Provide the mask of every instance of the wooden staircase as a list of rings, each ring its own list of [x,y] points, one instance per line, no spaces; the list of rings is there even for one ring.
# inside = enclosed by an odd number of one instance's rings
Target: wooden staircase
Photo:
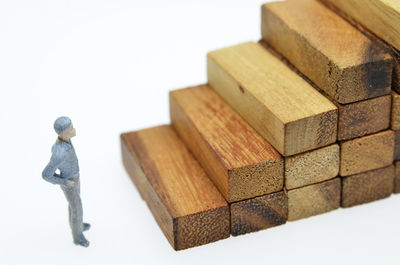
[[[343,207],[349,207],[388,197],[393,193],[400,193],[400,138],[400,56],[398,51],[400,43],[399,27],[393,29],[370,25],[370,21],[377,20],[376,24],[384,23],[387,11],[394,21],[400,22],[400,6],[396,1],[370,0],[363,6],[363,0],[291,0],[262,5],[262,41],[248,42],[210,52],[207,56],[208,84],[171,91],[169,96],[171,124],[122,134],[121,141],[123,163],[141,196],[147,203],[162,231],[175,250],[180,250],[284,224],[288,221],[293,221],[324,213]],[[354,13],[353,6],[360,8],[359,13]]]

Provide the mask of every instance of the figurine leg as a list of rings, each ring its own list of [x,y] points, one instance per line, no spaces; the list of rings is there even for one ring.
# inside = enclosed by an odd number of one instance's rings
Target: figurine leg
[[[81,199],[79,195],[79,177],[76,181],[75,186],[71,187],[66,187],[62,186],[62,190],[63,190],[69,204],[69,219],[72,232],[73,238],[75,244],[87,247],[89,243],[86,239],[83,234],[84,225],[83,224],[83,211],[82,206]]]

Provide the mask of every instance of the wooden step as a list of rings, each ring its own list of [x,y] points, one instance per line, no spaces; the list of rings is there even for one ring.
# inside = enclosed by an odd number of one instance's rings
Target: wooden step
[[[172,246],[176,251],[208,243],[229,237],[230,233],[230,214],[228,204],[184,145],[170,126],[166,125],[142,130],[121,135],[122,155],[124,166],[143,198],[147,203],[158,224]]]
[[[262,35],[264,40],[285,57],[298,69],[335,100],[339,103],[345,104],[389,94],[391,87],[393,61],[390,55],[343,19],[322,4],[315,0],[299,0],[269,3],[262,6]]]
[[[170,112],[172,124],[180,136],[208,174],[228,202],[238,201],[282,190],[283,186],[283,159],[277,151],[252,128],[234,111],[207,85],[200,85],[170,92]]]
[[[391,100],[390,95],[387,95],[379,97],[347,104],[342,104],[338,103],[324,91],[317,86],[308,78],[290,63],[287,59],[277,52],[267,43],[263,40],[260,40],[260,44],[270,52],[273,54],[311,85],[334,103],[338,109],[338,133],[337,137],[339,141],[348,140],[359,137],[378,132],[389,128],[391,116],[390,117],[391,109]]]
[[[397,0],[322,0],[323,2],[327,2],[333,4],[347,14],[351,16],[360,23],[369,29],[375,34],[393,46],[398,50],[400,50],[400,2]]]
[[[282,154],[288,156],[325,146],[335,142],[337,130],[337,109],[332,103],[313,88],[304,80],[260,45],[252,42],[242,44],[208,53],[207,67],[209,84],[234,109],[262,136]]]
[[[392,74],[392,89],[400,93],[400,54],[399,50],[397,50],[391,45],[384,40],[379,37],[374,33],[372,32],[370,28],[366,27],[366,24],[363,25],[353,17],[349,14],[354,13],[352,12],[346,13],[347,10],[342,10],[336,6],[331,0],[319,0],[334,12],[342,17],[351,24],[381,47],[388,53],[392,56],[394,64],[394,68]],[[371,16],[371,21],[373,21],[374,16]],[[378,9],[374,11],[380,12]]]
[[[339,171],[339,146],[336,144],[299,154],[294,156],[285,157],[285,188],[289,190],[331,179],[337,176]]]
[[[342,200],[341,207],[349,207],[381,199],[388,197],[393,193],[394,187],[394,182],[395,170],[393,165],[390,166],[366,172],[342,178]]]
[[[340,142],[340,152],[341,150],[340,159],[340,170],[339,174],[342,176],[347,176],[356,174],[391,165],[393,161],[394,140],[394,132],[391,130],[387,130],[382,132],[347,141]]]
[[[280,192],[269,194],[262,196],[233,203],[230,205],[231,213],[231,232],[233,236],[236,236],[269,228],[284,224],[286,224],[288,212],[288,202],[286,193],[283,191]]]
[[[340,208],[341,190],[341,183],[340,178],[336,178],[324,182],[311,185],[287,191],[288,197],[288,220],[293,221],[328,212]]]

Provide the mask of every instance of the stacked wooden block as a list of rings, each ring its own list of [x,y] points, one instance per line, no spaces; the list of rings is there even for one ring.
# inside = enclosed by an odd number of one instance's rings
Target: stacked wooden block
[[[387,197],[394,192],[400,192],[399,162],[392,162],[400,159],[400,96],[392,88],[399,92],[396,71],[399,60],[389,45],[347,21],[338,9],[330,8],[315,0],[292,0],[265,4],[262,8],[262,39],[259,43],[249,42],[210,52],[207,56],[208,84],[172,91],[170,95],[170,113],[172,125],[165,125],[121,135],[123,161],[126,169],[168,240],[176,250],[197,246],[228,237],[257,231],[337,209],[357,205]]]

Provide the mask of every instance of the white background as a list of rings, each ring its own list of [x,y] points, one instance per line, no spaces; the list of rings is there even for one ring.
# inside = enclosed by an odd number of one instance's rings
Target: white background
[[[177,253],[172,249],[122,167],[120,155],[119,133],[169,123],[167,91],[206,82],[206,52],[250,40],[257,41],[260,37],[260,6],[264,1],[255,0],[249,1],[125,1],[83,0],[79,1],[43,0],[29,1],[1,0],[0,5],[0,211],[0,264],[198,264],[313,264],[394,264],[399,262],[400,196],[393,195],[388,199],[295,222],[260,232],[228,239]],[[85,220],[92,224],[92,229],[86,234],[92,245],[87,249],[73,245],[67,219],[67,203],[59,187],[49,184],[41,179],[41,173],[50,157],[50,149],[56,138],[52,125],[59,115],[69,115],[78,131],[74,141],[81,167],[81,183]]]

